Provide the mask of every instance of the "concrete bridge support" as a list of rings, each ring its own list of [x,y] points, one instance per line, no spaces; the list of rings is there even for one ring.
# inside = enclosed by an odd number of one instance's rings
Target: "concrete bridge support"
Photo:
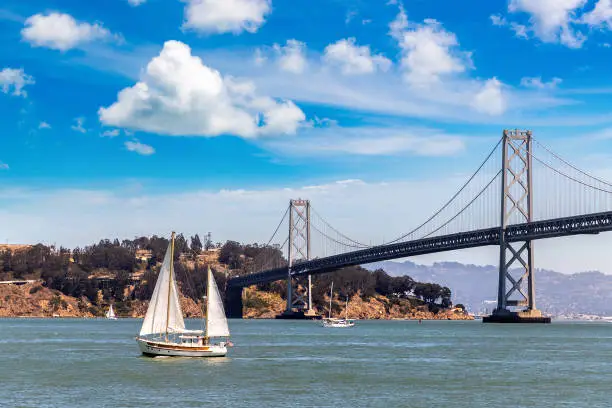
[[[243,287],[235,287],[229,286],[226,291],[225,306],[226,316],[229,318],[243,318],[243,304],[242,297]]]

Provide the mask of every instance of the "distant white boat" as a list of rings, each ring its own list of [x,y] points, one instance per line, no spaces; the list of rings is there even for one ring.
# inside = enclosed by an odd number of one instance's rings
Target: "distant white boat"
[[[186,330],[179,299],[179,293],[174,274],[173,260],[174,256],[174,232],[167,250],[161,270],[139,335],[136,339],[141,352],[148,356],[218,357],[227,355],[227,347],[232,345],[229,341],[230,335],[221,297],[210,268],[208,268],[207,287],[206,331],[198,330]],[[227,340],[216,343],[211,342],[211,338],[224,338]]]
[[[345,319],[339,318],[332,318],[331,315],[332,304],[333,294],[333,283],[332,281],[330,292],[330,302],[329,309],[328,318],[323,319],[322,323],[323,327],[334,328],[341,328],[352,327],[356,324],[353,319],[348,319],[348,295],[347,298],[345,312]]]
[[[106,312],[105,317],[108,319],[113,320],[117,320],[117,318],[113,309],[113,306],[112,303],[108,311]]]

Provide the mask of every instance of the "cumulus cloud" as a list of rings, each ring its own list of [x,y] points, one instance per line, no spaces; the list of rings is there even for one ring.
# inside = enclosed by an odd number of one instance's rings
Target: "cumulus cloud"
[[[303,112],[290,100],[277,101],[269,97],[258,96],[254,84],[250,82],[230,77],[224,77],[217,71],[205,65],[201,59],[192,55],[191,50],[187,45],[177,41],[167,41],[159,55],[149,62],[140,81],[133,86],[120,91],[116,102],[110,106],[99,108],[99,119],[104,125],[168,135],[215,136],[226,134],[247,137],[275,134],[294,134],[306,119]]]
[[[256,32],[265,22],[266,17],[271,11],[271,0],[181,0],[187,3],[185,10],[185,18],[184,27],[204,33],[226,33],[231,32],[237,34],[244,31],[252,33]]]
[[[126,141],[124,144],[127,150],[137,153],[137,154],[146,156],[151,155],[155,153],[155,149],[151,146],[146,144],[144,144],[136,140],[134,141]]]
[[[492,78],[486,82],[480,91],[475,96],[473,100],[472,105],[477,111],[491,115],[500,115],[506,110],[506,101],[502,89],[502,83],[496,78]]]
[[[4,68],[0,72],[0,89],[5,94],[11,94],[15,96],[27,97],[27,93],[24,89],[27,85],[31,85],[35,83],[34,78],[26,74],[23,69]]]
[[[508,9],[510,13],[519,14],[523,13],[529,15],[529,24],[525,25],[512,21],[508,22],[503,16],[491,16],[492,24],[500,26],[509,26],[518,38],[528,39],[532,35],[547,43],[560,43],[571,48],[580,48],[586,39],[586,37],[577,26],[579,14],[587,3],[587,0],[509,0]]]
[[[583,16],[583,22],[591,26],[599,26],[606,25],[610,29],[612,29],[612,0],[599,0],[593,10]]]
[[[405,79],[410,85],[423,86],[429,85],[439,82],[442,77],[462,72],[471,64],[470,54],[462,52],[458,49],[459,43],[454,33],[446,31],[438,21],[431,19],[425,20],[423,24],[410,23],[402,7],[398,15],[390,26],[391,34],[397,41],[402,51],[401,66],[405,73]]]
[[[128,2],[131,6],[136,7],[141,5],[145,3],[147,1],[145,0],[128,0]]]
[[[28,18],[25,23],[25,28],[21,30],[22,38],[33,46],[38,47],[45,47],[62,51],[65,51],[96,40],[105,39],[112,37],[111,32],[98,23],[93,24],[76,21],[71,15],[53,12],[48,14],[37,14]]]
[[[280,68],[284,71],[297,74],[303,73],[307,66],[306,51],[306,44],[294,39],[287,40],[285,47],[275,43],[273,47],[278,57],[277,61]]]
[[[42,121],[39,125],[38,129],[51,129],[51,125],[46,122]]]
[[[387,71],[392,64],[389,59],[382,55],[372,55],[371,51],[369,46],[357,46],[355,38],[349,38],[340,40],[333,44],[328,45],[325,49],[323,58],[326,63],[340,67],[342,72],[347,75],[356,74],[367,74],[375,72],[377,69],[381,71]]]
[[[9,169],[9,165],[0,161],[0,170],[7,170]]]

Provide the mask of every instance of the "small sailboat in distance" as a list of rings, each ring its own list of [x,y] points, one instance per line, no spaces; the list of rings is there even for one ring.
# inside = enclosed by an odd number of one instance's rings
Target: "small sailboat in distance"
[[[142,353],[147,356],[219,357],[226,356],[230,334],[221,297],[209,266],[207,273],[206,314],[206,330],[186,330],[179,299],[179,294],[174,273],[173,261],[174,257],[174,232],[173,232],[148,309],[139,334],[136,339]],[[211,342],[211,338],[224,338],[227,340],[216,343]]]
[[[353,327],[355,324],[354,320],[348,318],[348,296],[347,296],[345,312],[345,319],[339,318],[332,318],[331,315],[332,304],[333,294],[333,283],[332,281],[330,292],[330,301],[328,317],[329,318],[323,319],[323,327],[338,328]]]
[[[106,319],[115,320],[117,320],[117,318],[114,311],[113,306],[111,303],[109,310],[108,310],[105,315]]]

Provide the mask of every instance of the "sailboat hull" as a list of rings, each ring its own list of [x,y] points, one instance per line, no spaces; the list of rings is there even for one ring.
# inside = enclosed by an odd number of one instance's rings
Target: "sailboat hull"
[[[154,341],[140,338],[136,338],[138,345],[143,355],[153,357],[161,356],[184,357],[222,357],[227,355],[227,348],[224,343],[218,344],[214,344],[199,346],[187,346],[174,343]]]

